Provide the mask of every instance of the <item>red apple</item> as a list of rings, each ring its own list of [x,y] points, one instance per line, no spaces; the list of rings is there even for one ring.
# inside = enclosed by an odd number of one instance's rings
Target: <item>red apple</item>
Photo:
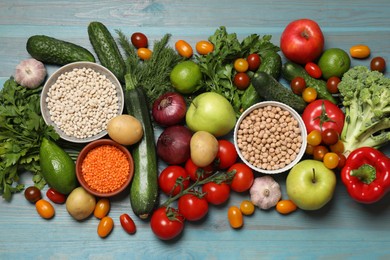
[[[323,50],[324,46],[324,37],[320,27],[315,21],[308,19],[299,19],[292,22],[287,25],[282,34],[280,40],[280,46],[281,50],[287,59],[294,62],[301,64],[305,64],[308,62],[314,61],[316,59],[320,56]]]

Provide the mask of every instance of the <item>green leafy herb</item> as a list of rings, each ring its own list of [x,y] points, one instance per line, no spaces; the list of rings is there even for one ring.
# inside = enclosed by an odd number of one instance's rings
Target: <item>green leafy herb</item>
[[[52,127],[45,124],[40,112],[40,94],[42,87],[34,89],[29,89],[18,85],[12,77],[5,82],[0,94],[0,194],[2,194],[3,198],[9,201],[13,193],[18,192],[24,189],[24,185],[19,183],[19,173],[22,171],[28,171],[34,174],[33,181],[38,188],[42,188],[46,183],[40,173],[39,156],[39,149],[43,135],[56,141],[59,137]]]
[[[252,53],[257,53],[260,55],[268,51],[279,51],[279,47],[275,46],[271,41],[271,35],[266,35],[261,38],[258,34],[253,34],[249,35],[240,41],[235,33],[228,33],[225,27],[221,26],[213,35],[209,37],[209,41],[214,44],[214,51],[206,55],[196,56],[197,61],[201,68],[202,73],[204,74],[203,89],[206,91],[211,91],[216,92],[226,97],[234,107],[237,115],[241,114],[242,102],[242,96],[246,90],[240,90],[235,87],[233,83],[233,78],[235,73],[233,64],[235,59],[245,57]]]

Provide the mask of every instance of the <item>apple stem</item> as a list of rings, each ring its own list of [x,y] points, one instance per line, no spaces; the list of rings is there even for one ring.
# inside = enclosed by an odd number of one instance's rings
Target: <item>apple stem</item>
[[[305,38],[305,39],[309,39],[309,37],[310,39],[309,34],[306,29],[302,31],[301,36]]]
[[[312,171],[313,169],[312,183],[316,183],[315,169],[313,167]]]

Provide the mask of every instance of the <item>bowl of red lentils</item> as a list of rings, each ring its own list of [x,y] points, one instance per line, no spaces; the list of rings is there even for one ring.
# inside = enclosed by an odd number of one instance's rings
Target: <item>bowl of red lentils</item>
[[[263,101],[252,106],[243,112],[237,121],[234,131],[234,143],[238,154],[242,161],[255,171],[266,174],[277,174],[287,171],[300,161],[305,152],[307,143],[307,135],[305,125],[300,115],[292,108],[286,104],[274,101]]]
[[[46,124],[52,125],[61,138],[68,141],[76,143],[87,143],[104,137],[107,133],[107,125],[109,120],[118,115],[122,114],[124,107],[124,94],[120,83],[111,71],[99,64],[91,62],[74,62],[63,66],[53,73],[48,79],[43,87],[40,102],[42,116]]]
[[[132,180],[134,171],[134,163],[131,154],[127,148],[110,139],[100,139],[87,144],[81,151],[76,162],[76,175],[80,185],[90,193],[99,197],[109,197],[117,195],[126,189]]]

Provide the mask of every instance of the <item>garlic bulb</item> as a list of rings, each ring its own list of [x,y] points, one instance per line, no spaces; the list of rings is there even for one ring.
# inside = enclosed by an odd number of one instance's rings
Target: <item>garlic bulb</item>
[[[22,86],[29,88],[36,88],[41,85],[41,84],[44,80],[47,74],[46,68],[45,67],[43,63],[35,59],[31,58],[31,59],[24,60],[19,63],[16,67],[15,77],[15,81]]]
[[[281,189],[279,184],[270,176],[266,175],[267,176],[259,177],[255,178],[254,182],[250,190],[251,202],[260,208],[265,210],[270,208],[276,206],[277,202],[281,199]]]

